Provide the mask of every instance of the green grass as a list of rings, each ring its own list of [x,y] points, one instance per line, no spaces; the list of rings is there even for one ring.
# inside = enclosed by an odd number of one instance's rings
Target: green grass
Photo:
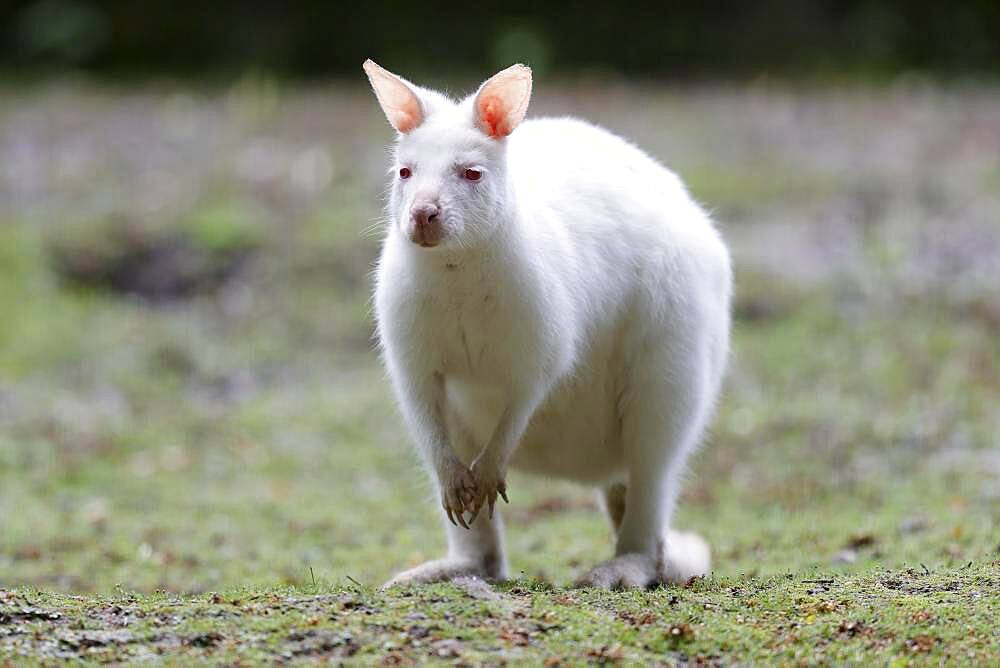
[[[172,662],[263,662],[325,659],[399,663],[507,662],[559,663],[748,662],[938,665],[941,661],[985,665],[997,659],[998,641],[995,622],[1000,612],[1000,562],[939,572],[877,570],[864,575],[815,577],[788,574],[765,577],[719,576],[694,580],[685,586],[613,593],[559,589],[544,581],[523,579],[491,588],[476,580],[386,592],[357,584],[251,587],[201,595],[137,594],[124,590],[102,595],[76,596],[29,590],[3,594],[4,649],[10,658],[31,657],[37,660],[82,659],[98,662],[167,658]]]
[[[514,473],[506,515],[514,580],[489,588],[469,583],[379,592],[376,587],[393,573],[444,552],[432,491],[408,444],[372,347],[367,278],[377,245],[358,233],[375,214],[377,190],[337,170],[354,155],[333,150],[333,185],[306,203],[285,201],[279,188],[246,191],[223,179],[170,215],[205,232],[204,246],[227,246],[246,237],[239,211],[253,214],[253,260],[230,282],[181,300],[153,304],[60,279],[52,249],[93,242],[85,226],[108,218],[62,209],[68,220],[24,206],[0,224],[0,664],[54,661],[272,662],[277,660],[589,662],[990,663],[1000,654],[996,625],[1000,579],[1000,476],[996,437],[1000,430],[1000,311],[990,290],[955,296],[952,283],[932,275],[929,288],[915,289],[904,262],[885,262],[886,248],[905,260],[912,251],[876,228],[862,234],[861,270],[799,281],[788,267],[755,265],[744,241],[763,230],[751,216],[728,227],[737,257],[737,312],[732,369],[707,446],[694,462],[676,524],[702,532],[714,549],[711,577],[649,592],[576,591],[565,585],[612,552],[610,533],[588,490]],[[778,147],[757,174],[697,167],[723,161],[687,155],[698,195],[734,211],[783,208],[787,216],[802,216],[838,189],[837,170],[783,168],[793,151]],[[262,116],[230,118],[240,138],[288,133],[280,94]],[[707,99],[676,109],[697,136],[699,104],[714,108],[714,122],[733,114]],[[930,221],[901,184],[902,210]],[[784,239],[789,256],[816,250]],[[70,207],[85,197],[65,194]]]

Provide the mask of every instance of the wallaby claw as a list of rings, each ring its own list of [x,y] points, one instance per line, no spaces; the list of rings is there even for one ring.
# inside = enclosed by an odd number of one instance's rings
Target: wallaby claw
[[[441,489],[442,505],[450,522],[454,525],[469,529],[469,523],[475,519],[475,510],[474,505],[478,494],[476,481],[471,471],[459,462],[454,462],[453,466],[448,467],[441,475]],[[467,521],[463,515],[467,512],[473,513],[472,519]]]

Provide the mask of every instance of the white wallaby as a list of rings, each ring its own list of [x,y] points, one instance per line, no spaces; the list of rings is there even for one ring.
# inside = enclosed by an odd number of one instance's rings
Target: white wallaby
[[[581,482],[600,488],[616,537],[616,555],[579,578],[578,585],[606,588],[635,587],[678,581],[709,571],[709,549],[700,536],[670,530],[686,460],[697,445],[711,415],[727,361],[730,320],[731,272],[728,251],[705,211],[694,202],[677,176],[619,137],[584,122],[567,118],[524,121],[532,84],[530,68],[516,64],[492,77],[462,102],[413,85],[369,60],[363,65],[386,117],[398,132],[386,234],[378,266],[375,303],[381,351],[404,418],[439,489],[449,547],[447,556],[396,575],[388,584],[429,582],[470,575],[502,580],[508,573],[500,515],[494,508],[498,495],[506,500],[508,467]]]

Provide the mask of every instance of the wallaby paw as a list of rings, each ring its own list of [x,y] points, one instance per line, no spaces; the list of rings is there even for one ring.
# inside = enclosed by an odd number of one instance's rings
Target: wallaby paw
[[[475,478],[471,470],[457,462],[442,476],[441,487],[442,505],[448,518],[454,525],[469,529],[469,524],[464,517],[464,512],[472,513],[472,521],[477,513],[477,499],[479,495]]]
[[[505,473],[496,466],[483,463],[480,459],[472,464],[472,472],[476,482],[476,494],[474,514],[473,520],[485,505],[488,509],[488,515],[492,520],[495,510],[495,505],[499,496],[507,503],[509,503],[506,491]]]
[[[445,558],[426,562],[414,568],[398,573],[383,585],[382,590],[401,585],[427,584],[447,581],[463,577],[476,577],[486,580],[495,579],[495,575],[488,572],[488,568],[484,565],[469,561]]]
[[[575,581],[574,586],[580,588],[593,588],[609,590],[636,588],[646,588],[657,584],[661,581],[657,561],[648,555],[636,553],[628,553],[606,561],[596,566]]]
[[[671,530],[667,535],[666,541],[659,544],[657,549],[658,557],[637,553],[627,553],[599,564],[577,580],[574,586],[606,589],[647,588],[663,584],[675,584],[684,583],[692,577],[708,575],[711,564],[709,545],[698,534]]]

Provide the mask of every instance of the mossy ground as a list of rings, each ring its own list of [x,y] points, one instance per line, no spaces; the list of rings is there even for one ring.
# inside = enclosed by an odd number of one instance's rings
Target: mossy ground
[[[782,663],[937,664],[942,661],[986,665],[997,659],[1000,568],[997,564],[931,573],[912,569],[810,578],[792,574],[764,577],[716,576],[654,591],[601,592],[562,589],[538,580],[523,579],[491,588],[478,580],[383,593],[362,585],[271,586],[197,595],[115,593],[83,596],[22,590],[3,599],[11,632],[2,642],[12,657],[129,661],[161,657],[173,661],[264,662],[327,659],[389,663],[430,662],[501,663],[684,663],[707,664],[773,661]]]
[[[714,207],[736,256],[738,297],[732,370],[708,444],[694,464],[676,524],[702,532],[714,548],[714,574],[683,586],[620,594],[566,589],[574,576],[611,553],[610,535],[589,490],[514,474],[506,513],[514,581],[490,588],[473,583],[381,592],[374,587],[395,571],[443,552],[432,492],[411,453],[372,349],[368,274],[378,243],[363,231],[377,218],[387,132],[368,95],[359,88],[295,92],[252,79],[220,94],[106,90],[72,84],[0,94],[0,126],[8,149],[0,249],[0,660],[257,661],[334,658],[363,661],[668,662],[991,663],[1000,657],[1000,410],[1000,307],[994,281],[1000,253],[998,166],[988,139],[1000,135],[997,92],[945,90],[829,91],[695,89],[676,92],[567,88],[537,101],[542,110],[579,113],[620,129],[691,179],[694,193]],[[120,215],[224,245],[232,211],[256,250],[232,277],[177,297],[149,300],[61,276],[58,255]]]

